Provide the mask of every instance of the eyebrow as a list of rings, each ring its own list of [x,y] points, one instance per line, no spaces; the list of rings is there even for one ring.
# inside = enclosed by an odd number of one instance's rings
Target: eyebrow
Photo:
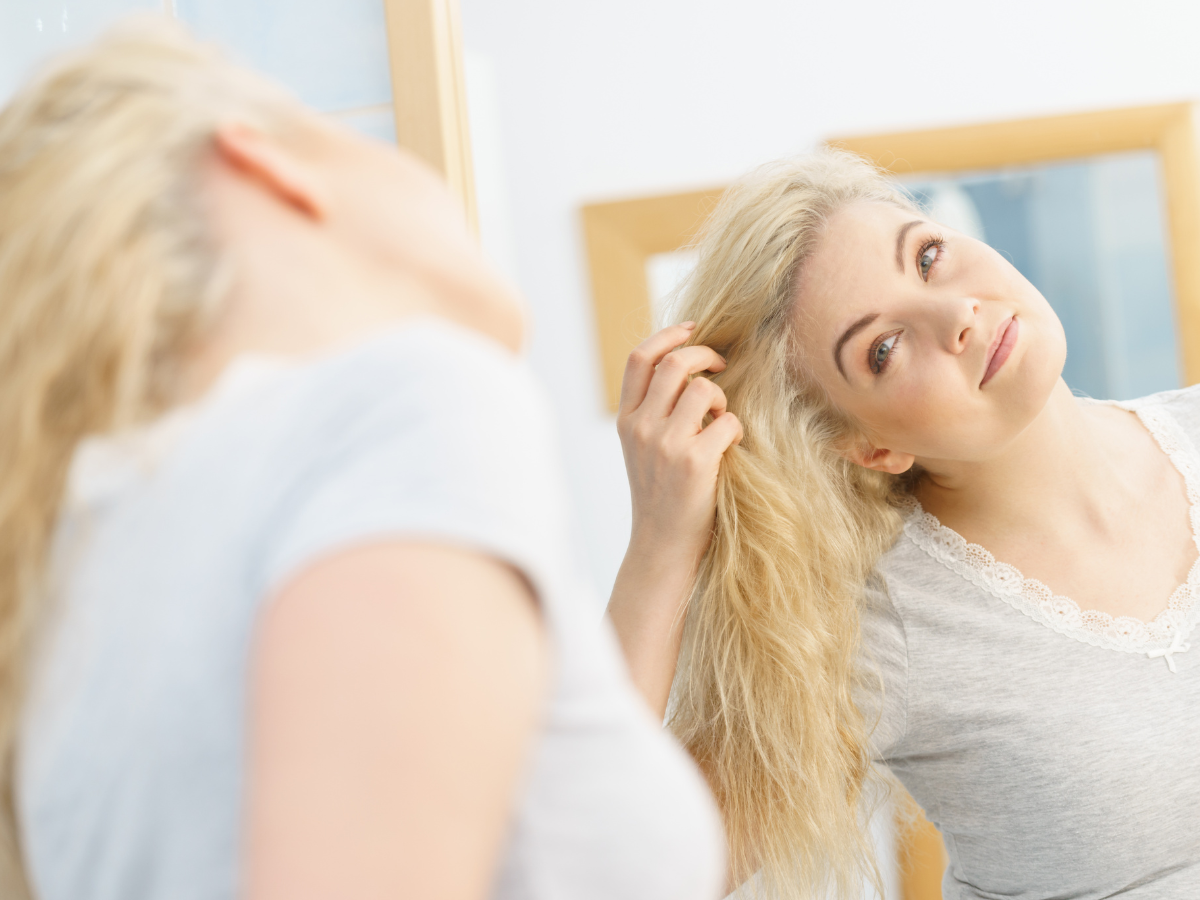
[[[904,249],[905,239],[910,229],[917,225],[922,224],[922,220],[915,220],[902,225],[898,231],[896,240],[895,257],[896,265],[899,272],[903,275],[904,269]]]
[[[868,326],[879,317],[880,313],[868,313],[849,326],[839,338],[834,349],[834,358],[836,366],[845,380],[850,381],[845,372],[840,354],[844,345],[862,330]]]

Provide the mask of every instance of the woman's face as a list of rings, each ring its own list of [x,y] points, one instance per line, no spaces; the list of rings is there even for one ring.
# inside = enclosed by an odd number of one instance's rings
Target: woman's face
[[[806,364],[837,406],[858,422],[871,446],[910,455],[929,468],[946,461],[982,461],[999,453],[1042,411],[1060,377],[1067,350],[1062,325],[1042,294],[997,252],[985,244],[888,203],[860,202],[843,208],[830,219],[823,240],[800,274],[794,318]]]

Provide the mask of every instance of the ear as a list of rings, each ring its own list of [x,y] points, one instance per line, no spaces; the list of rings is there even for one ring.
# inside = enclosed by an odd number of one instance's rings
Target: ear
[[[915,462],[915,455],[883,448],[876,448],[864,441],[850,446],[842,451],[842,455],[851,461],[865,468],[898,475],[908,471]]]
[[[214,136],[216,149],[222,160],[301,213],[317,221],[323,220],[327,214],[329,204],[323,187],[315,172],[275,139],[251,125],[241,122],[231,122],[218,126]]]

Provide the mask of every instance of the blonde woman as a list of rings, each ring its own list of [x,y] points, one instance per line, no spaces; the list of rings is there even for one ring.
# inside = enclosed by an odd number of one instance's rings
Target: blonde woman
[[[1189,898],[1200,896],[1200,655],[1189,647],[1200,594],[1200,391],[1185,388],[1122,404],[1076,399],[1060,377],[1067,348],[1063,328],[1042,295],[993,249],[933,222],[868,165],[847,155],[828,153],[765,167],[731,188],[710,219],[682,308],[694,326],[669,328],[646,341],[630,358],[619,419],[634,501],[634,532],[609,608],[641,689],[702,765],[723,809],[738,882],[759,868],[780,897],[856,896],[869,866],[860,803],[873,759],[887,764],[941,829],[950,855],[945,898]]]
[[[484,265],[448,192],[417,162],[322,119],[262,80],[161,25],[127,28],[57,63],[22,90],[0,115],[0,727],[6,805],[1,896],[57,900],[385,898],[713,898],[723,873],[719,821],[698,772],[651,718],[621,667],[616,643],[580,609],[563,544],[563,518],[544,412],[517,351],[523,319],[511,293]]]

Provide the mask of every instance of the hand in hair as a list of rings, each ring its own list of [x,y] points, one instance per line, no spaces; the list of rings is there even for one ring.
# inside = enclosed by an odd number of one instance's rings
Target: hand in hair
[[[736,416],[726,410],[726,399],[722,389],[699,373],[724,371],[726,361],[706,346],[680,346],[690,338],[693,323],[665,328],[639,345],[630,356],[625,373],[617,422],[631,488],[633,524],[629,547],[615,584],[608,610],[619,637],[635,682],[655,713],[664,714],[682,638],[683,608],[690,593],[698,564],[711,539],[715,510],[717,477],[724,451],[741,440],[743,430]]]

